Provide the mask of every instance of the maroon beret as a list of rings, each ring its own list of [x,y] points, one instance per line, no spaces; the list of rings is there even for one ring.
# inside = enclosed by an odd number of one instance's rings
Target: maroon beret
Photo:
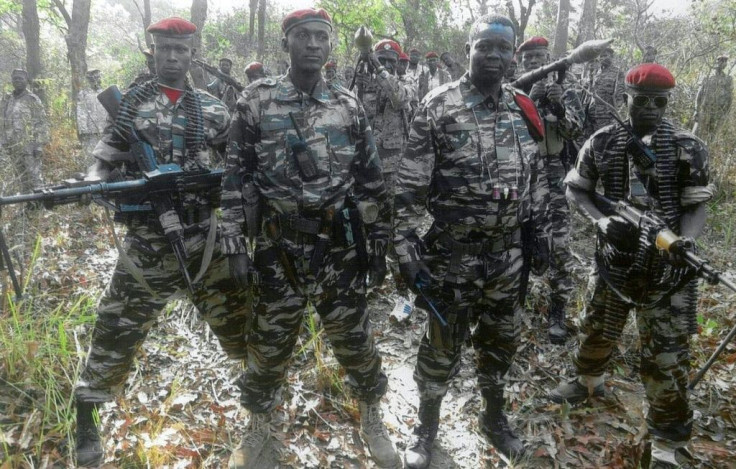
[[[419,49],[413,48],[409,51],[410,54],[415,53],[420,53]]]
[[[437,53],[433,51],[429,51],[425,56],[425,59],[438,59],[439,57]]]
[[[402,52],[399,55],[398,61],[407,61],[407,63],[410,59],[408,55],[406,53]]]
[[[662,65],[654,63],[645,63],[637,66],[629,70],[625,78],[626,85],[633,88],[639,89],[668,90],[675,87],[676,83],[674,78],[670,71]]]
[[[375,44],[374,49],[375,52],[387,51],[396,53],[397,58],[402,52],[401,47],[397,42],[390,39],[384,39]]]
[[[150,25],[146,30],[153,35],[169,36],[174,37],[185,37],[192,36],[197,30],[197,26],[189,21],[178,17],[169,17],[171,18],[166,18]]]
[[[282,29],[285,35],[294,27],[303,23],[316,21],[324,23],[330,26],[332,30],[332,23],[330,15],[322,8],[317,9],[309,8],[292,11],[282,20]]]
[[[246,66],[245,71],[247,73],[252,72],[263,69],[263,64],[259,62],[255,61],[250,63]]]
[[[533,36],[527,40],[522,43],[517,50],[517,54],[529,50],[537,49],[542,48],[548,48],[549,44],[548,40],[541,36]]]
[[[324,66],[325,69],[336,69],[337,67],[337,65],[335,61],[328,61]]]

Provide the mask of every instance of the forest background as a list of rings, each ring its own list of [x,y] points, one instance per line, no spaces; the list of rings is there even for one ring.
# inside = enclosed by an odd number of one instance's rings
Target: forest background
[[[0,0],[0,84],[8,92],[11,69],[27,68],[48,113],[52,131],[44,159],[46,180],[54,183],[83,169],[84,158],[76,136],[75,101],[88,69],[101,69],[103,85],[127,86],[146,67],[141,50],[151,41],[144,31],[149,23],[172,14],[193,20],[200,28],[198,56],[215,66],[220,56],[233,59],[233,76],[245,84],[244,66],[257,59],[275,73],[277,61],[287,58],[280,48],[280,18],[295,6],[320,6],[330,11],[335,25],[333,58],[342,69],[355,63],[354,31],[361,25],[369,26],[375,38],[394,38],[406,49],[449,51],[463,63],[469,23],[488,11],[509,15],[521,30],[519,42],[535,34],[548,37],[557,58],[588,39],[613,38],[617,66],[625,70],[640,61],[646,45],[658,48],[657,61],[670,68],[678,82],[667,117],[691,129],[696,92],[720,55],[731,56],[726,72],[732,74],[736,58],[736,0],[682,0],[670,11],[651,0],[325,0],[315,2],[183,0]],[[25,292],[23,300],[16,299],[3,272],[0,320],[0,468],[71,467],[74,423],[71,390],[85,358],[97,299],[110,275],[117,254],[99,208],[60,207],[27,221],[12,207],[4,210],[0,223],[9,240]],[[185,301],[178,301],[162,317],[136,363],[125,398],[109,404],[102,421],[108,467],[223,467],[242,433],[243,420],[233,382],[240,365],[228,362]],[[561,348],[548,345],[544,332],[544,284],[536,282],[527,306],[529,314],[510,392],[515,424],[535,450],[526,464],[531,467],[638,467],[644,449],[643,392],[637,380],[636,331],[630,324],[618,350],[610,384],[614,398],[580,410],[545,403],[546,390],[571,372],[569,362],[576,340]],[[302,341],[289,379],[294,389],[283,409],[286,434],[279,452],[283,467],[372,467],[356,435],[356,409],[342,389],[340,370],[322,338],[318,318],[307,313]],[[371,297],[379,343],[393,385],[386,404],[391,435],[401,450],[412,431],[416,391],[410,375],[422,330],[421,312],[400,324],[387,317],[396,296],[391,292]],[[699,416],[693,445],[701,467],[734,467],[736,452],[736,414],[733,394],[736,348],[732,344],[692,396]],[[700,244],[702,254],[733,279],[736,231],[736,120],[733,107],[718,134],[707,137],[717,197],[708,205],[708,229]],[[493,467],[501,462],[475,433],[474,420],[479,404],[471,367],[466,365],[443,411],[442,450],[435,467]],[[734,324],[735,297],[721,288],[702,285],[699,309],[700,332],[693,342],[693,367],[699,367]],[[574,272],[580,286],[572,311],[581,308],[593,235],[577,217],[572,245],[578,264]],[[3,164],[0,183],[4,195],[13,185]]]

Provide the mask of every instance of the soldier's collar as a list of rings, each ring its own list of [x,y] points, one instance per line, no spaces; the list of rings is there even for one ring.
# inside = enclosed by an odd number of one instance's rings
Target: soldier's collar
[[[290,80],[287,74],[282,77],[275,99],[279,101],[286,102],[301,101],[304,93],[301,93]],[[325,104],[329,102],[331,94],[329,88],[324,79],[320,79],[311,94],[310,97],[323,104]]]
[[[463,86],[469,91],[463,94],[464,105],[468,110],[486,101],[487,99],[474,85],[471,81],[469,75],[466,73],[461,79],[461,86]],[[500,92],[499,104],[502,102],[507,101],[507,97],[508,93],[504,89],[503,83]]]

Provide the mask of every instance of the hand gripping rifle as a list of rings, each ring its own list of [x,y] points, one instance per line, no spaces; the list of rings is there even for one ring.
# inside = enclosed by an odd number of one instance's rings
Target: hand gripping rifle
[[[201,67],[206,71],[236,89],[238,93],[242,92],[245,88],[242,84],[229,75],[227,75],[220,70],[213,66],[199,59],[192,59],[193,62]]]
[[[354,88],[356,79],[358,73],[368,73],[369,62],[368,59],[368,55],[371,51],[373,39],[372,34],[368,28],[364,26],[360,26],[356,32],[354,38],[354,43],[360,52],[360,55],[355,67],[352,80],[349,89],[351,90]],[[359,84],[358,91],[358,98],[362,101],[364,92],[362,84]]]
[[[564,80],[565,74],[569,67],[574,64],[581,64],[593,60],[601,54],[613,41],[613,39],[608,39],[604,40],[591,40],[583,43],[571,51],[567,56],[539,68],[526,73],[522,75],[510,84],[525,91],[538,81],[546,78],[549,73],[558,72],[557,82],[560,83]]]
[[[604,212],[615,213],[620,216],[627,222],[641,231],[646,230],[653,234],[653,240],[650,240],[659,251],[672,254],[682,259],[694,271],[696,275],[712,285],[721,284],[736,293],[736,284],[712,267],[708,261],[699,257],[693,250],[690,243],[669,229],[664,221],[652,213],[641,210],[622,200],[615,202],[595,192],[595,202]],[[690,391],[694,388],[736,335],[736,326],[734,326],[708,360],[695,375],[688,385]]]

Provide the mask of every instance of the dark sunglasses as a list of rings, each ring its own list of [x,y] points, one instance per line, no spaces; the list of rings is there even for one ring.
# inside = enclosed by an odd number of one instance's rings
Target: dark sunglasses
[[[651,100],[657,108],[663,108],[667,106],[669,98],[665,96],[652,97],[645,95],[638,95],[634,96],[628,95],[632,100],[633,105],[636,107],[645,107],[649,105]]]

